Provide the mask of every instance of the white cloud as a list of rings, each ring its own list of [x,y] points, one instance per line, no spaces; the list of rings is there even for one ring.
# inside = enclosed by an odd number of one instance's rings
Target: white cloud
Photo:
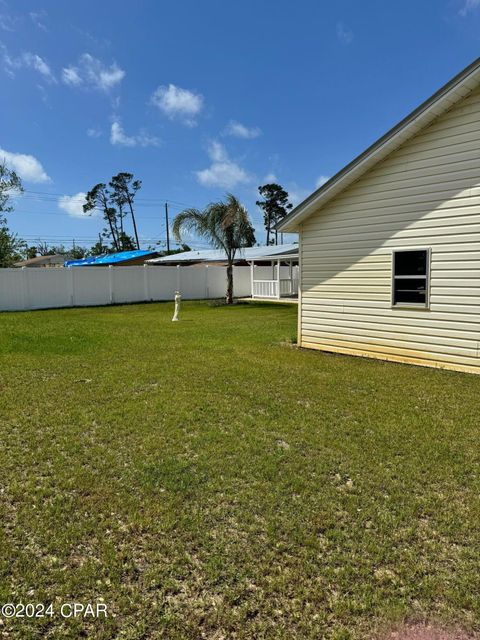
[[[224,146],[220,143],[216,141],[211,141],[208,151],[209,157],[215,162],[228,162],[228,154]]]
[[[34,54],[30,52],[23,52],[19,57],[11,57],[4,45],[2,45],[4,70],[11,78],[15,77],[15,71],[28,68],[35,70],[49,83],[56,83],[57,81],[47,62],[37,54]]]
[[[122,81],[125,76],[125,71],[119,67],[115,62],[108,66],[103,63],[86,52],[80,57],[77,65],[71,65],[62,69],[62,81],[69,86],[78,87],[82,87],[99,90],[107,93]]]
[[[29,14],[30,19],[36,27],[46,32],[49,31],[43,21],[47,16],[46,10],[41,9],[37,11],[31,11]]]
[[[63,68],[62,73],[62,79],[65,84],[72,86],[78,86],[82,84],[82,79],[76,69],[72,67],[67,68]]]
[[[152,146],[157,146],[160,144],[160,140],[154,136],[151,136],[142,131],[139,134],[132,136],[127,135],[124,130],[119,119],[116,119],[112,122],[111,129],[110,141],[112,145],[132,147],[139,146],[143,147]]]
[[[288,188],[289,198],[290,202],[292,203],[294,207],[304,200],[312,193],[312,189],[306,189],[298,186],[298,185],[294,183]]]
[[[252,127],[250,128],[236,121],[231,120],[227,126],[224,131],[224,135],[228,135],[245,139],[253,139],[261,135],[261,129],[257,127]]]
[[[480,0],[466,0],[462,8],[460,9],[459,14],[463,17],[467,16],[467,14],[473,11],[479,7],[480,7]]]
[[[69,216],[79,218],[86,218],[92,215],[98,215],[98,211],[94,210],[86,213],[83,210],[83,205],[86,201],[86,192],[78,192],[77,194],[70,196],[66,195],[62,196],[58,199],[58,207],[67,213]]]
[[[330,179],[330,176],[322,175],[318,177],[318,178],[316,181],[316,188],[318,189]]]
[[[0,148],[0,162],[5,162],[7,166],[16,172],[22,180],[27,182],[38,183],[50,182],[51,180],[38,160],[34,156],[26,154],[16,153],[9,152]]]
[[[348,45],[353,41],[354,37],[353,31],[346,25],[342,22],[338,22],[336,26],[336,31],[337,37],[343,44]]]
[[[102,135],[102,131],[100,129],[93,127],[91,127],[87,129],[87,136],[91,138],[97,138],[101,136]]]
[[[308,188],[304,188],[300,186],[296,183],[291,183],[287,190],[289,193],[289,198],[293,205],[296,206],[301,202],[307,198],[313,191],[319,188],[329,180],[331,176],[321,175],[316,179],[314,189]]]
[[[268,173],[263,179],[264,184],[269,184],[276,183],[279,181],[278,180],[277,176],[273,173]]]
[[[26,53],[22,55],[26,65],[29,66],[39,72],[46,79],[51,82],[57,82],[48,64],[39,56],[36,54]]]
[[[14,32],[17,21],[18,23],[18,18],[15,17],[9,12],[7,3],[2,0],[0,0],[0,29],[9,32]]]
[[[168,86],[159,86],[151,96],[150,102],[171,119],[178,119],[188,126],[196,126],[196,116],[202,111],[204,99],[202,95],[176,86],[170,83]]]
[[[208,151],[209,156],[212,161],[211,165],[206,169],[195,172],[199,183],[208,187],[219,187],[229,189],[233,188],[238,185],[250,182],[251,178],[244,169],[230,159],[224,146],[216,141],[211,141]]]
[[[36,85],[41,97],[41,100],[46,104],[48,104],[48,96],[47,92],[45,88],[42,84],[38,84]]]

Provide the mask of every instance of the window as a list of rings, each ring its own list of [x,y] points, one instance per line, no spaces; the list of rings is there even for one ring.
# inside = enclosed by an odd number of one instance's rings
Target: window
[[[429,249],[423,249],[421,250],[394,250],[393,255],[393,306],[417,306],[428,307],[429,266]]]

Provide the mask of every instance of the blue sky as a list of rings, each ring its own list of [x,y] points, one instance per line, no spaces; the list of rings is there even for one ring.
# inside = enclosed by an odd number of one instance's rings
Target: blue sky
[[[480,0],[371,0],[357,1],[269,0],[196,0],[120,2],[83,0],[79,2],[0,0],[0,155],[21,174],[26,191],[9,218],[9,226],[33,244],[37,238],[54,243],[92,245],[103,225],[100,218],[81,215],[82,194],[119,171],[129,171],[144,182],[137,203],[138,229],[144,246],[165,238],[164,201],[169,200],[171,217],[186,205],[201,207],[231,190],[245,203],[254,221],[259,242],[265,241],[260,214],[255,205],[257,185],[273,179],[282,183],[297,203],[480,54]],[[192,246],[205,245],[191,238]]]

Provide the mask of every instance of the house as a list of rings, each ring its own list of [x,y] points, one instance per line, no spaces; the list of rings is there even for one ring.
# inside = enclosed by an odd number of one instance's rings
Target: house
[[[65,262],[65,257],[60,254],[51,255],[39,256],[25,260],[20,261],[14,264],[14,267],[40,268],[63,267]]]
[[[293,210],[277,227],[280,232],[299,232],[300,275],[298,341],[302,347],[471,372],[480,372],[480,60],[477,59]]]
[[[242,248],[237,250],[234,262],[235,266],[250,266],[251,296],[256,298],[279,299],[285,297],[296,297],[298,289],[298,244],[287,244],[284,245]],[[194,250],[151,259],[147,261],[148,265],[194,267],[223,266],[227,265],[227,256],[223,250]]]
[[[85,267],[126,266],[142,265],[146,263],[147,259],[158,256],[158,251],[142,250],[134,250],[132,251],[126,251],[98,256],[91,256],[83,259],[66,261],[65,263],[65,267]]]

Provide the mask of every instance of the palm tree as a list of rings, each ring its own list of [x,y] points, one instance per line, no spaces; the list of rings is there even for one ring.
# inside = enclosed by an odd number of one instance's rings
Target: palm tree
[[[191,208],[186,209],[177,215],[173,223],[173,233],[177,242],[182,242],[182,233],[190,231],[205,239],[216,248],[224,251],[227,258],[227,281],[226,304],[233,304],[233,265],[237,249],[252,246],[255,242],[254,230],[251,224],[247,210],[233,194],[227,194],[225,202],[221,201],[212,203],[202,210]]]

